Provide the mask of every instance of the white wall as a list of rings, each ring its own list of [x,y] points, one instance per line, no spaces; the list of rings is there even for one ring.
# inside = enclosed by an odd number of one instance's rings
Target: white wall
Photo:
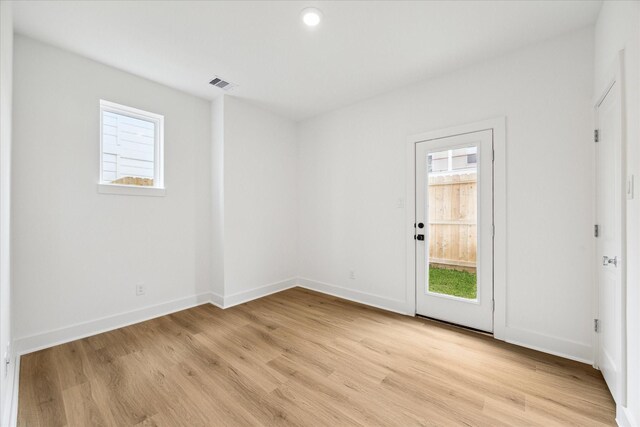
[[[294,123],[236,98],[224,96],[224,111],[224,283],[225,306],[272,291],[278,290],[294,284],[297,271],[297,152],[296,128]]]
[[[12,70],[13,48],[13,32],[11,2],[0,2],[0,361],[4,356],[5,352],[12,339],[11,320],[10,249],[10,201],[12,121]],[[15,361],[12,354],[8,354],[12,363],[0,370],[0,421],[1,425],[7,425],[11,403],[12,393],[11,393],[13,370]]]
[[[212,208],[212,258],[211,262],[212,270],[212,291],[214,295],[215,303],[221,306],[224,304],[224,97],[222,96],[212,101],[211,113],[212,141],[211,157],[212,185],[212,196],[211,200]]]
[[[111,325],[103,319],[124,313],[158,314],[149,308],[159,306],[169,309],[197,303],[200,295],[211,291],[211,216],[211,110],[209,102],[18,35],[15,40],[14,77],[14,117],[12,253],[15,335],[23,347],[51,344],[50,339],[66,339],[73,333],[96,333],[96,328]],[[99,99],[106,100],[161,114],[165,116],[165,197],[106,195],[97,193],[99,165]],[[135,286],[140,281],[146,285],[146,296],[135,296]],[[138,321],[140,316],[121,317]]]
[[[627,152],[627,163],[628,173],[635,176],[636,185],[635,198],[627,201],[627,299],[627,337],[628,393],[627,397],[628,409],[618,408],[618,420],[623,425],[639,425],[640,421],[640,201],[640,31],[640,2],[604,2],[596,25],[595,38],[595,66],[594,93],[599,94],[608,77],[607,73],[614,61],[619,50],[625,49],[625,92]]]
[[[590,143],[592,130],[593,30],[586,29],[448,75],[381,96],[302,122],[299,127],[300,159],[300,229],[299,273],[307,285],[396,310],[409,309],[414,295],[405,291],[405,214],[397,200],[405,197],[406,139],[410,135],[499,116],[507,116],[507,339],[584,361],[592,360],[592,299],[593,279],[590,268],[593,258],[593,151]],[[349,270],[355,270],[355,279],[349,279]]]
[[[297,272],[297,145],[295,124],[238,99],[223,96],[210,103],[19,35],[16,40],[16,82],[14,174],[14,215],[18,218],[13,225],[16,333],[19,350],[24,351],[89,334],[199,302],[210,301],[225,307],[294,285]],[[166,197],[121,196],[97,194],[98,169],[99,98],[165,115]],[[135,284],[142,282],[148,287],[146,296],[135,297]]]

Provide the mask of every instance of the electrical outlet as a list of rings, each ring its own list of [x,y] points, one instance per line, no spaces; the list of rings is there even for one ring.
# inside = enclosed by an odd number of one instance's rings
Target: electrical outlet
[[[350,279],[352,279],[352,280],[356,278],[355,273],[355,271],[354,270],[350,270],[350,274],[349,275]]]
[[[140,296],[145,295],[146,291],[146,289],[145,285],[141,283],[136,285],[136,296]]]

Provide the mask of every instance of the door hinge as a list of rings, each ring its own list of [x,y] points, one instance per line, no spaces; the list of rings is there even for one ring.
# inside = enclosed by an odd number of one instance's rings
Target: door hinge
[[[495,226],[496,225],[492,224],[492,237],[496,238],[495,237]]]
[[[492,161],[495,162],[495,150],[492,150]]]
[[[594,131],[594,142],[599,142],[599,131],[600,130],[596,129]]]
[[[492,311],[495,312],[495,300],[496,299],[492,300]]]
[[[594,237],[599,237],[599,225],[595,224],[597,225],[594,225]]]
[[[599,319],[594,319],[594,332],[598,333],[600,330],[600,326]]]

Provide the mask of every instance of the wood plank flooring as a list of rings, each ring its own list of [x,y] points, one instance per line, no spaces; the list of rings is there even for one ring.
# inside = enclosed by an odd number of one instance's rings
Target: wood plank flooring
[[[256,425],[357,426],[468,425],[489,426],[512,425],[614,425],[615,406],[599,372],[592,367],[497,341],[491,338],[426,320],[397,315],[306,290],[296,288],[225,310],[205,305],[23,356],[21,362],[18,426],[217,426]]]

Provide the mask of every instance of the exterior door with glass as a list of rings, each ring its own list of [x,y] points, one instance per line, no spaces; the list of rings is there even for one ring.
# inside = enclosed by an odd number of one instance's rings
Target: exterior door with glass
[[[416,312],[420,315],[488,332],[493,331],[493,130],[480,131],[420,142],[416,144],[416,291]]]

